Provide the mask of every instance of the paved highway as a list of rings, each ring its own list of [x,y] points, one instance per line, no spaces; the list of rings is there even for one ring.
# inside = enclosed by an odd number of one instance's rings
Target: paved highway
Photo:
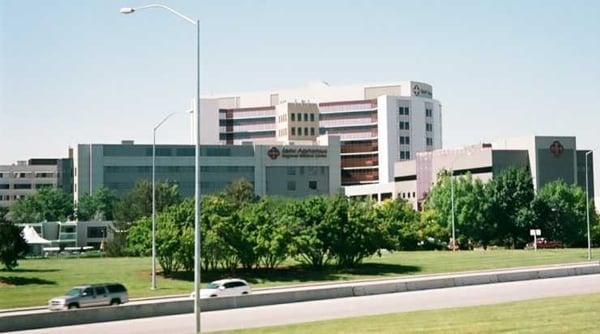
[[[368,296],[317,301],[208,312],[202,314],[203,331],[210,331],[269,326],[350,317],[379,314],[405,312],[419,310],[481,305],[566,295],[600,293],[600,274],[591,275],[493,284]],[[193,332],[193,314],[181,315],[119,321],[17,332],[19,333],[38,334],[124,333],[137,334],[167,333],[172,334]]]

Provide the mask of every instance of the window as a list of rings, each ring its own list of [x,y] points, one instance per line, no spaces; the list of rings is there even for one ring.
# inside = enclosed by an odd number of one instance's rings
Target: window
[[[405,144],[405,138],[406,137],[402,136],[400,138],[400,144]]]
[[[95,292],[97,296],[104,295],[106,292],[104,287],[95,287]]]
[[[294,136],[296,135],[296,133],[295,129],[296,131],[295,127],[292,127],[291,130],[291,135]]]
[[[309,130],[308,132],[308,128],[304,128],[304,135],[307,136],[308,136]]]
[[[291,121],[295,121],[295,114],[293,113],[291,113]]]
[[[83,291],[82,296],[93,296],[93,290],[90,286],[90,288],[87,288]]]
[[[407,107],[405,107],[405,115],[409,115],[409,108]]]
[[[287,175],[296,175],[296,171],[295,167],[288,167],[287,170]]]
[[[308,185],[309,189],[313,190],[317,190],[317,181],[309,181]]]
[[[288,181],[287,184],[287,190],[290,191],[295,191],[296,189],[296,182],[294,181]]]
[[[9,184],[0,184],[0,189],[9,189]]]
[[[31,189],[32,187],[32,185],[30,184],[14,184],[14,189]]]
[[[433,128],[431,123],[426,123],[426,131],[433,131]]]
[[[407,131],[410,127],[409,126],[409,122],[405,122],[405,128]]]
[[[399,107],[399,115],[404,115],[404,107]]]
[[[310,116],[310,120],[311,122],[315,121],[315,117],[314,113],[311,113]]]
[[[407,150],[405,155],[407,160],[410,160],[410,152],[408,151]]]
[[[302,129],[303,128],[299,127],[297,129],[297,134],[298,136],[302,136]]]
[[[432,109],[426,109],[425,111],[426,117],[432,117]]]
[[[416,198],[416,194],[414,191],[412,194],[413,199],[414,198]]]
[[[87,229],[87,237],[90,238],[103,238],[107,237],[106,232],[106,226],[89,226]]]
[[[3,178],[3,173],[0,173],[0,178]]]
[[[316,128],[312,127],[310,129],[311,136],[314,136],[315,134],[315,129]]]
[[[405,159],[405,151],[400,151],[400,159],[403,160]]]
[[[297,115],[297,121],[300,121],[298,122],[302,121],[302,115],[303,114],[299,113]]]
[[[408,144],[410,144],[410,138],[408,135],[405,139],[405,143]]]
[[[399,129],[402,130],[404,129],[404,122],[401,121],[399,124]]]
[[[427,137],[426,140],[426,145],[429,146],[433,146],[433,139],[429,137]]]
[[[307,122],[308,120],[308,114],[306,113],[304,113],[304,121]]]

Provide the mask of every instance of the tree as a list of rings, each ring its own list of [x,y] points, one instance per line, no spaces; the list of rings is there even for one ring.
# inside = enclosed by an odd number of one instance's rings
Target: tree
[[[587,246],[586,195],[584,191],[579,187],[574,185],[568,185],[562,180],[558,180],[549,183],[539,190],[534,199],[531,205],[536,228],[541,228],[543,236],[549,239],[562,241],[564,245],[568,247],[579,246]],[[590,223],[592,227],[595,223],[595,215],[592,210],[590,217]]]
[[[130,191],[120,200],[116,206],[114,214],[114,219],[121,222],[131,223],[145,216],[151,216],[152,212],[152,183],[146,180],[142,179],[135,183],[134,188]],[[179,189],[177,185],[166,182],[160,182],[156,184],[156,210],[159,212],[170,206],[180,202]]]
[[[135,223],[131,225],[126,236],[127,242],[127,253],[133,256],[149,256],[151,253],[152,241],[151,237],[152,225],[152,221],[150,217],[143,217],[138,219]]]
[[[117,201],[117,198],[112,191],[105,187],[101,187],[92,194],[87,194],[83,195],[77,204],[77,217],[79,221],[96,220],[107,220],[112,221],[114,218],[114,212]]]
[[[290,254],[295,257],[300,262],[311,266],[315,269],[321,268],[329,262],[331,258],[330,250],[331,240],[331,236],[325,227],[324,218],[327,211],[328,203],[329,198],[321,196],[306,197],[302,200],[290,200],[284,209],[286,217],[290,222],[292,239],[289,248]]]
[[[458,240],[460,245],[464,247],[468,245],[477,245],[482,246],[485,250],[490,245],[496,236],[497,228],[494,221],[491,216],[491,204],[488,198],[488,189],[480,179],[475,179],[469,174],[468,174],[457,182],[459,197],[455,199],[456,222],[461,233]]]
[[[377,222],[385,232],[384,239],[381,248],[385,248],[389,250],[413,250],[417,249],[421,236],[419,232],[419,215],[413,209],[409,203],[403,200],[398,199],[396,200],[387,200],[378,205],[376,209],[376,216]]]
[[[327,234],[331,239],[330,248],[331,255],[335,258],[338,265],[342,267],[353,267],[361,262],[365,258],[379,253],[380,249],[385,246],[386,236],[385,230],[381,229],[375,218],[376,215],[374,207],[374,203],[370,200],[362,201],[363,200],[349,201],[346,197],[340,196],[333,196],[327,202],[327,209],[325,214],[323,220]]]
[[[285,200],[280,198],[266,197],[255,203],[256,209],[252,211],[251,219],[255,219],[257,227],[256,235],[257,249],[261,264],[268,268],[275,268],[285,260],[289,254],[289,245],[291,241],[291,227],[294,222],[290,217],[284,214],[285,206]]]
[[[224,224],[223,220],[235,211],[230,202],[221,195],[202,196],[201,229],[201,233],[202,241],[201,245],[202,257],[202,266],[204,270],[215,270],[220,266],[227,269],[233,270],[238,266],[238,261],[234,253],[221,236],[219,232],[219,225]]]
[[[0,222],[0,261],[8,271],[11,271],[18,266],[18,259],[24,256],[27,252],[29,247],[23,237],[21,228],[9,222]]]
[[[37,223],[43,221],[59,221],[68,219],[73,213],[73,209],[72,198],[60,189],[48,187],[43,187],[36,193],[27,197],[21,198],[9,207],[8,219],[15,224],[28,224]]]
[[[246,204],[254,202],[258,200],[258,196],[255,195],[254,188],[253,184],[244,178],[235,180],[230,184],[226,187],[222,193],[225,198],[235,207],[240,207]]]
[[[490,201],[491,208],[491,216],[497,229],[497,235],[498,243],[507,246],[514,248],[519,248],[524,246],[529,237],[529,230],[532,226],[531,216],[529,212],[530,205],[534,197],[533,181],[528,170],[524,169],[509,168],[493,178],[488,184],[489,190],[487,197]]]

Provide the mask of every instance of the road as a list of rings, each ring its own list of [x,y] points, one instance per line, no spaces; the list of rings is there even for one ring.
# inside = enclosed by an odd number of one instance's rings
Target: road
[[[558,296],[594,293],[600,293],[600,274],[592,275],[482,285],[377,295],[326,300],[208,312],[202,314],[202,331],[210,331],[279,325],[340,318],[421,310],[492,304],[506,302]],[[17,333],[38,334],[125,333],[133,334],[193,333],[193,314],[181,315],[119,321],[36,330],[24,331]]]

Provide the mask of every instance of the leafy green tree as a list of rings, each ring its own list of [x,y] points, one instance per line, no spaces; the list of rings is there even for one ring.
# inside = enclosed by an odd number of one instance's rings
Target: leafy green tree
[[[150,217],[142,217],[132,224],[128,231],[126,236],[127,240],[127,253],[133,256],[147,256],[151,255],[152,240],[151,237],[152,225],[152,221]]]
[[[216,269],[220,266],[226,269],[234,270],[238,264],[238,260],[233,251],[227,244],[219,232],[219,225],[224,224],[223,220],[236,210],[225,197],[220,195],[210,195],[202,197],[201,228],[201,233],[202,241],[201,246],[203,270]]]
[[[315,269],[321,268],[331,260],[330,248],[331,242],[331,237],[324,221],[324,218],[327,211],[329,198],[321,196],[314,196],[305,198],[301,200],[290,200],[285,208],[286,219],[290,222],[292,239],[289,248],[290,254],[296,258],[299,262],[309,265]]]
[[[48,187],[44,187],[34,194],[30,196],[22,198],[10,206],[8,215],[8,219],[15,224],[26,224],[37,223],[43,221],[58,221],[65,220],[73,214],[73,207],[72,198],[60,189]]]
[[[22,235],[22,228],[19,227],[9,222],[0,222],[0,261],[4,266],[7,271],[11,271],[18,266],[18,259],[24,256],[28,252],[29,247]]]
[[[480,179],[474,179],[470,173],[464,177],[460,178],[456,185],[458,189],[459,197],[455,198],[456,222],[457,228],[460,232],[459,245],[463,245],[463,247],[477,245],[482,246],[485,250],[491,244],[496,236],[497,228],[494,221],[491,216],[491,204],[488,198],[488,189]]]
[[[491,216],[497,229],[497,235],[498,243],[505,246],[516,248],[524,247],[529,237],[529,230],[532,226],[531,215],[529,211],[530,205],[534,197],[534,192],[532,179],[530,173],[525,169],[509,168],[493,178],[488,184],[489,190],[487,198],[490,200],[491,210]]]
[[[259,199],[257,195],[255,195],[254,188],[253,184],[247,180],[242,178],[234,181],[226,187],[222,193],[225,198],[235,207],[240,207],[246,204],[254,202]]]
[[[439,217],[439,213],[435,210],[431,209],[426,209],[420,213],[419,228],[419,234],[421,242],[420,248],[427,249],[444,249],[447,245],[446,241],[450,239],[451,233],[449,228],[445,221]]]
[[[284,214],[285,206],[285,200],[280,198],[266,197],[253,205],[258,207],[253,212],[252,219],[256,219],[257,229],[256,234],[257,246],[257,251],[260,257],[260,261],[266,268],[275,268],[285,260],[289,254],[289,245],[292,239],[291,228],[295,220]]]
[[[377,222],[374,204],[371,200],[363,201],[359,200],[350,202],[348,199],[342,196],[335,196],[328,200],[327,210],[323,219],[328,235],[331,239],[330,253],[336,260],[337,264],[342,267],[353,267],[360,263],[365,258],[376,254],[380,254],[380,249],[385,246],[387,238],[386,232]]]
[[[86,194],[82,196],[77,205],[77,218],[82,221],[95,220],[108,220],[110,221],[114,219],[114,212],[116,204],[118,200],[112,191],[105,187],[103,187],[93,192],[93,194]]]
[[[142,179],[137,182],[132,190],[125,194],[115,207],[114,216],[115,220],[127,223],[131,223],[143,217],[151,216],[152,212],[152,183]],[[158,182],[156,185],[156,210],[159,212],[170,206],[181,202],[178,185],[165,182]]]
[[[419,215],[411,206],[407,201],[396,199],[398,200],[387,200],[378,205],[376,209],[376,216],[377,222],[386,233],[383,236],[383,243],[379,248],[385,248],[389,250],[413,250],[417,249],[421,236],[419,232]]]
[[[587,245],[587,225],[585,192],[578,186],[566,184],[563,180],[557,180],[546,184],[536,195],[531,205],[535,220],[535,227],[542,229],[542,235],[547,238],[553,240],[559,240],[569,247]],[[592,213],[590,216],[591,220],[591,225],[596,224],[594,220],[596,215]]]

